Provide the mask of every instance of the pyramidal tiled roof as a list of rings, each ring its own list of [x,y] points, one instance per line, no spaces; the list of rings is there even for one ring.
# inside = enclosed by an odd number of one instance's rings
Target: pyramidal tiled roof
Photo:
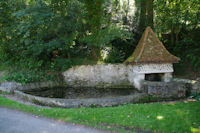
[[[140,40],[135,50],[131,56],[125,61],[125,63],[130,64],[136,64],[153,63],[178,63],[180,60],[181,59],[175,56],[170,53],[169,52],[158,38],[151,28],[152,27],[147,27]]]

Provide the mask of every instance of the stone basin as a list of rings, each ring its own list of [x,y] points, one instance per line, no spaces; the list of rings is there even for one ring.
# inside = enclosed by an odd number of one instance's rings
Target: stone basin
[[[57,98],[72,99],[89,98],[110,98],[114,97],[125,96],[130,95],[136,93],[135,89],[131,88],[94,88],[76,88],[60,86],[56,86],[52,88],[51,87],[39,88],[25,90],[21,91],[24,92],[24,93],[36,96],[52,98]]]
[[[145,97],[153,97],[159,100],[157,101],[167,100],[171,100],[185,98],[189,93],[200,90],[198,89],[199,82],[195,81],[178,79],[174,79],[173,81],[167,83],[165,82],[160,82],[144,81],[142,89],[139,91],[134,88],[93,88],[95,87],[88,88],[67,86],[67,85],[62,83],[56,82],[50,82],[32,83],[24,85],[17,83],[10,82],[2,83],[0,87],[0,90],[9,92],[13,94],[19,98],[36,104],[54,107],[72,108],[85,107],[101,107],[121,105],[131,103],[136,103],[140,102],[144,99],[149,99]],[[147,102],[149,101],[144,101]]]

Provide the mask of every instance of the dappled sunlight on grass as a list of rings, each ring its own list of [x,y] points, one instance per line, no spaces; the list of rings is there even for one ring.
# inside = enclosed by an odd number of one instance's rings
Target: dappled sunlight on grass
[[[157,116],[158,121],[159,120],[161,120],[165,117],[161,116]]]
[[[191,132],[194,133],[200,133],[200,129],[191,127]]]

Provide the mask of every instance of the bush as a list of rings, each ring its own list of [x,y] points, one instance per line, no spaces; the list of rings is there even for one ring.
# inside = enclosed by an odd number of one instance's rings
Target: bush
[[[200,51],[200,42],[198,42],[189,37],[185,36],[184,35],[183,40],[179,41],[179,43],[174,47],[174,51],[180,58],[181,56],[182,63],[186,64],[189,61],[193,67],[195,71],[200,71],[200,53],[199,55]]]
[[[79,25],[83,22],[80,21],[82,16],[82,4],[77,0],[67,2],[62,0],[62,4],[58,1],[39,1],[31,2],[27,5],[23,2],[19,4],[16,8],[12,7],[14,5],[8,1],[5,2],[7,7],[7,12],[9,12],[8,17],[6,18],[0,15],[0,19],[5,21],[2,22],[0,21],[0,26],[3,25],[3,29],[0,30],[0,52],[4,54],[1,55],[7,55],[0,58],[7,58],[4,60],[10,60],[14,61],[27,60],[34,58],[36,62],[40,62],[43,65],[48,64],[45,62],[51,62],[53,55],[53,51],[59,51],[59,56],[63,57],[67,57],[67,52],[73,51],[76,39],[79,34],[77,33],[82,33]],[[8,34],[5,37],[2,33]],[[2,23],[6,21],[8,24]],[[20,6],[24,4],[23,8]],[[18,2],[12,2],[15,4]],[[13,8],[16,10],[11,10]],[[13,18],[9,20],[8,18]],[[1,2],[0,5],[2,8]]]
[[[112,47],[112,48],[107,50],[108,54],[106,58],[104,60],[105,62],[110,63],[122,63],[125,59],[125,55],[124,51],[122,51],[116,48],[117,47]]]
[[[136,42],[133,35],[135,34],[130,34],[132,35],[128,38],[127,39],[117,38],[112,41],[110,47],[109,47],[105,49],[108,53],[106,58],[103,60],[107,63],[122,63],[133,53],[136,43],[134,42]]]
[[[69,59],[61,58],[57,58],[53,61],[55,62],[51,62],[51,67],[52,69],[62,71],[67,69],[71,67],[72,65],[72,61]]]
[[[52,75],[42,71],[26,71],[21,72],[13,72],[4,77],[4,80],[17,82],[20,83],[24,84],[33,82],[46,81],[50,80],[54,81],[56,78],[56,76],[54,75]]]

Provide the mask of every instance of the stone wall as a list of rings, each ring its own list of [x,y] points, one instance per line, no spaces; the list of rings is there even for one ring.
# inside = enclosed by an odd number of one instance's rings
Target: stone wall
[[[175,99],[182,98],[186,97],[186,91],[191,88],[185,83],[172,81],[173,82],[155,82],[145,81],[143,84],[143,89],[144,89],[143,91],[150,96],[154,97],[165,98],[170,98]]]
[[[200,94],[200,78],[198,78],[195,80],[182,79],[174,78],[173,81],[177,82],[181,82],[182,84],[186,84],[188,87],[187,93],[192,94],[196,94],[194,93]]]
[[[173,71],[173,67],[172,64],[154,64],[138,65],[134,65],[116,64],[118,65],[108,64],[105,65],[103,64],[99,65],[92,65],[94,66],[89,65],[85,65],[74,67],[64,72],[63,74],[65,82],[68,85],[76,87],[87,87],[108,88],[136,88],[140,91],[142,86],[142,81],[144,81],[146,72],[147,73],[166,73],[163,81],[170,81],[170,76]]]
[[[133,67],[122,64],[116,65],[107,64],[109,65],[92,65],[94,66],[87,65],[86,67],[86,65],[74,67],[68,70],[63,73],[65,83],[70,86],[79,87],[87,87],[106,88],[132,88],[136,87],[134,85],[135,78],[137,78],[137,76],[133,71]]]

